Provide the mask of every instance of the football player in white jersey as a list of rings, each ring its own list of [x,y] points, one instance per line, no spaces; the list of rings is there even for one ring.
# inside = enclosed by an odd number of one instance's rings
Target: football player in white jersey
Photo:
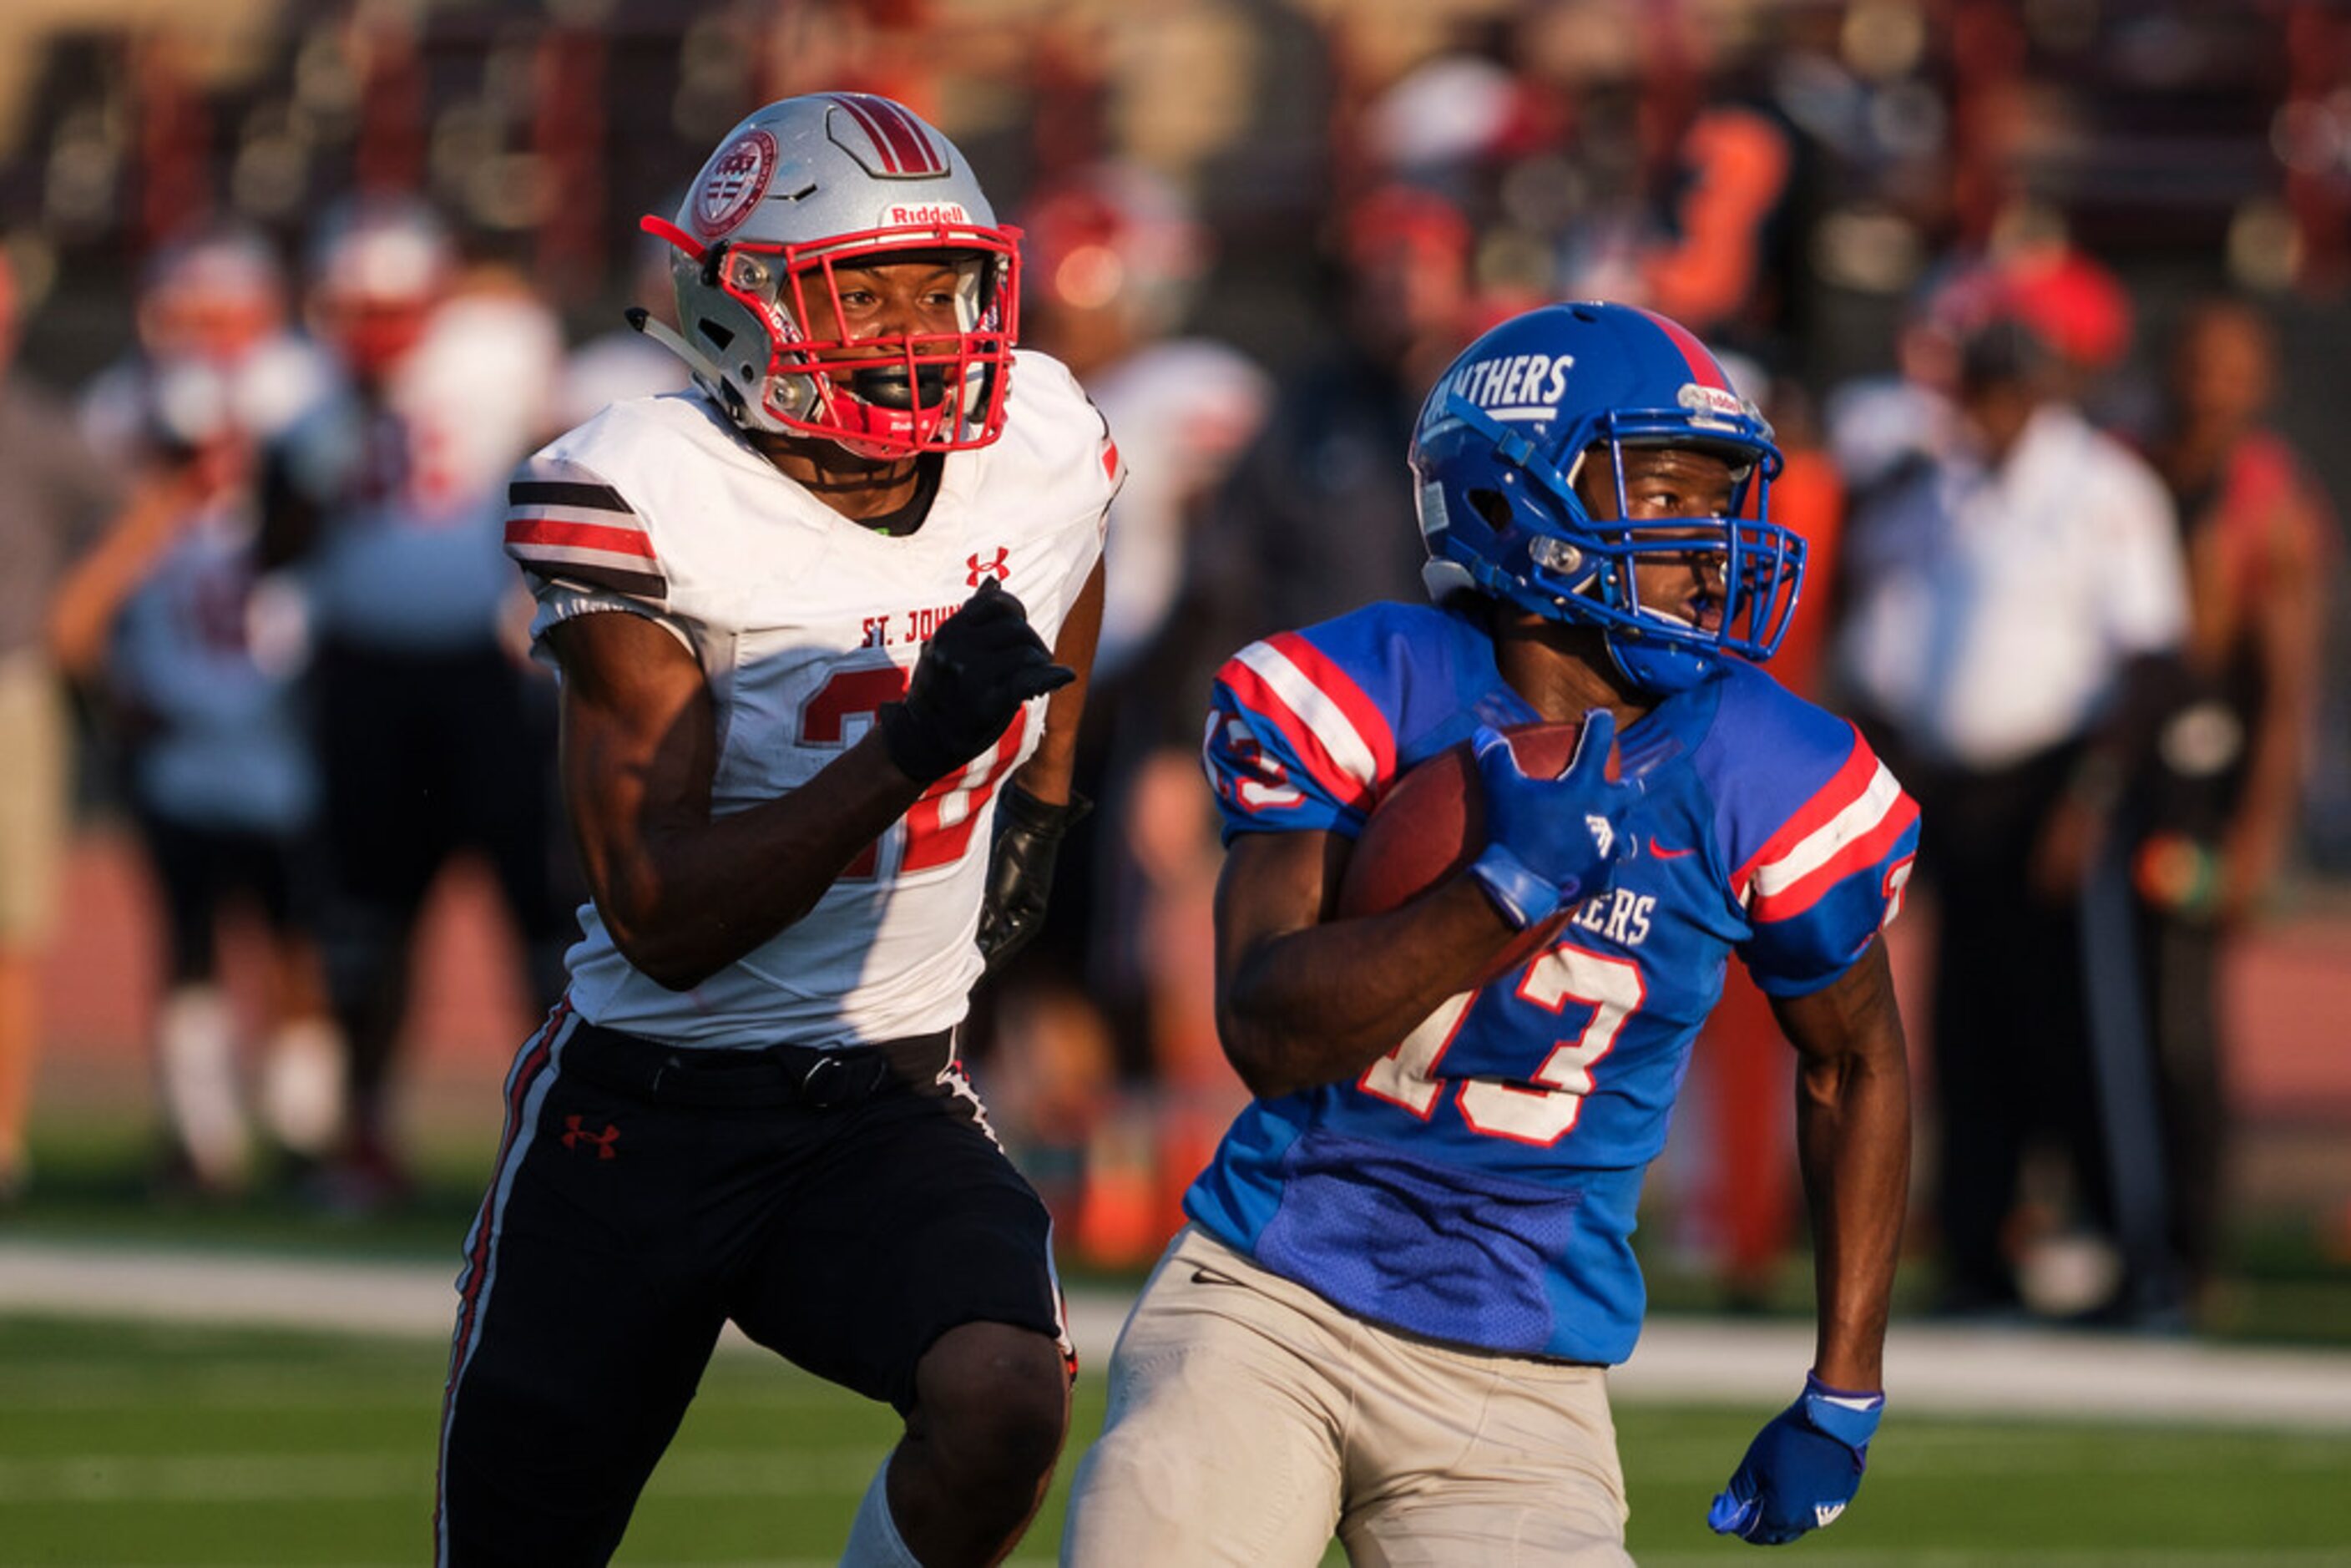
[[[1102,612],[1102,523],[1123,471],[1101,417],[1058,362],[1015,349],[1018,252],[958,152],[935,130],[889,99],[841,92],[778,101],[737,125],[696,177],[674,222],[645,221],[675,248],[676,331],[638,319],[691,368],[691,391],[617,403],[530,459],[514,481],[506,538],[539,601],[534,641],[562,677],[563,790],[590,889],[566,998],[517,1058],[497,1169],[467,1245],[443,1441],[436,1551],[443,1563],[605,1562],[727,1322],[801,1366],[898,1407],[907,1427],[856,1513],[845,1563],[988,1563],[1008,1552],[1040,1500],[1066,1428],[1069,1362],[1044,1208],[997,1145],[956,1055],[954,1034],[986,962],[1034,932],[1069,804],[1072,742]]]

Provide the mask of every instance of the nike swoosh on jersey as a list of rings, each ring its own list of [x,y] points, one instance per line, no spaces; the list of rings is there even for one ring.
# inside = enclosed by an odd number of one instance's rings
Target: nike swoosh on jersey
[[[1665,846],[1653,835],[1651,841],[1651,851],[1654,857],[1662,860],[1681,858],[1696,853],[1695,847],[1669,849]]]
[[[1882,1409],[1884,1401],[1883,1395],[1848,1396],[1821,1394],[1814,1396],[1824,1403],[1855,1412],[1865,1414]]]

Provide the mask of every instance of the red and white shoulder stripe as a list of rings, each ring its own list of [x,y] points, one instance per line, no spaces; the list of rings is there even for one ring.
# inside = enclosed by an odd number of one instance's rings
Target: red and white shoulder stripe
[[[1884,860],[1918,821],[1918,809],[1856,731],[1845,764],[1737,872],[1731,881],[1734,894],[1757,923],[1782,921],[1803,914],[1844,879]],[[1898,898],[1898,881],[1889,891]]]
[[[666,578],[643,522],[623,497],[592,470],[567,460],[542,455],[528,460],[509,485],[505,541],[507,554],[540,576],[655,600],[666,599]]]
[[[1271,721],[1290,743],[1293,752],[1326,793],[1344,804],[1367,809],[1380,788],[1396,770],[1394,727],[1353,678],[1301,635],[1287,632],[1253,643],[1235,654],[1221,673],[1221,679],[1243,705]]]

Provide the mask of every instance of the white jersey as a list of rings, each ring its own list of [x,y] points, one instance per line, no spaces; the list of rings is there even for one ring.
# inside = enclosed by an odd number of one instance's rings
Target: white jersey
[[[866,732],[881,705],[902,697],[925,640],[991,575],[1021,599],[1039,634],[1051,645],[1101,553],[1104,517],[1123,470],[1102,418],[1058,361],[1022,352],[1002,438],[985,448],[947,454],[929,514],[913,535],[888,538],[833,512],[751,448],[698,391],[617,403],[529,459],[512,484],[506,548],[525,568],[540,604],[535,633],[569,615],[625,609],[669,628],[699,660],[715,705],[718,746],[713,813],[736,812],[800,787]],[[568,954],[572,1006],[593,1023],[688,1046],[844,1045],[924,1034],[957,1023],[983,966],[975,944],[997,789],[1039,743],[1046,699],[1031,702],[995,749],[941,782],[842,873],[809,915],[688,993],[672,992],[642,975],[618,952],[592,902],[579,912],[585,938]]]
[[[278,450],[292,484],[322,510],[324,531],[303,570],[304,585],[319,637],[385,654],[429,656],[484,649],[496,643],[516,583],[499,546],[500,487],[517,460],[553,426],[547,416],[562,341],[553,317],[534,301],[498,293],[461,296],[436,309],[423,340],[400,361],[378,406],[348,388],[319,403],[287,433]]]

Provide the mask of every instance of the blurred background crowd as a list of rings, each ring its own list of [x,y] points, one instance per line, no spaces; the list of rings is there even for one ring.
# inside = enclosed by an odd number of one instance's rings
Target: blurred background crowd
[[[1196,753],[1209,672],[1249,637],[1421,589],[1404,450],[1426,385],[1478,330],[1546,299],[1610,297],[1667,311],[1719,349],[1789,454],[1772,508],[1812,543],[1803,611],[1774,673],[1855,718],[1927,807],[1928,837],[1896,940],[1923,1111],[1916,1240],[1935,1311],[2175,1329],[2222,1321],[2250,1217],[2283,1218],[2310,1255],[2351,1268],[2351,1076],[2329,1059],[2351,1015],[2351,636],[2339,502],[2351,489],[2340,367],[2351,354],[2351,8],[2315,0],[17,0],[0,21],[0,533],[12,557],[0,616],[0,1213],[38,1206],[43,1101],[131,997],[157,1197],[378,1213],[412,1196],[402,1064],[446,1060],[452,995],[487,999],[466,1034],[482,1078],[557,987],[580,885],[551,800],[552,690],[524,653],[527,604],[498,545],[506,472],[528,450],[610,401],[677,387],[674,361],[619,325],[626,305],[667,313],[666,276],[638,231],[749,108],[796,92],[850,88],[897,97],[949,131],[1025,240],[1024,339],[1069,361],[1106,413],[1134,475],[1113,514],[1109,606],[1081,783],[1097,804],[1065,859],[1047,938],[983,992],[970,1046],[1000,1127],[1057,1209],[1072,1259],[1118,1269],[1148,1261],[1239,1092],[1213,1039],[1207,939],[1218,846]],[[1646,1244],[1688,1261],[1731,1303],[1771,1306],[1801,1244],[1786,1050],[1738,978],[1699,1051]],[[141,868],[125,904],[89,892],[114,862]],[[467,969],[433,927],[465,921]],[[480,897],[437,897],[447,867]]]

